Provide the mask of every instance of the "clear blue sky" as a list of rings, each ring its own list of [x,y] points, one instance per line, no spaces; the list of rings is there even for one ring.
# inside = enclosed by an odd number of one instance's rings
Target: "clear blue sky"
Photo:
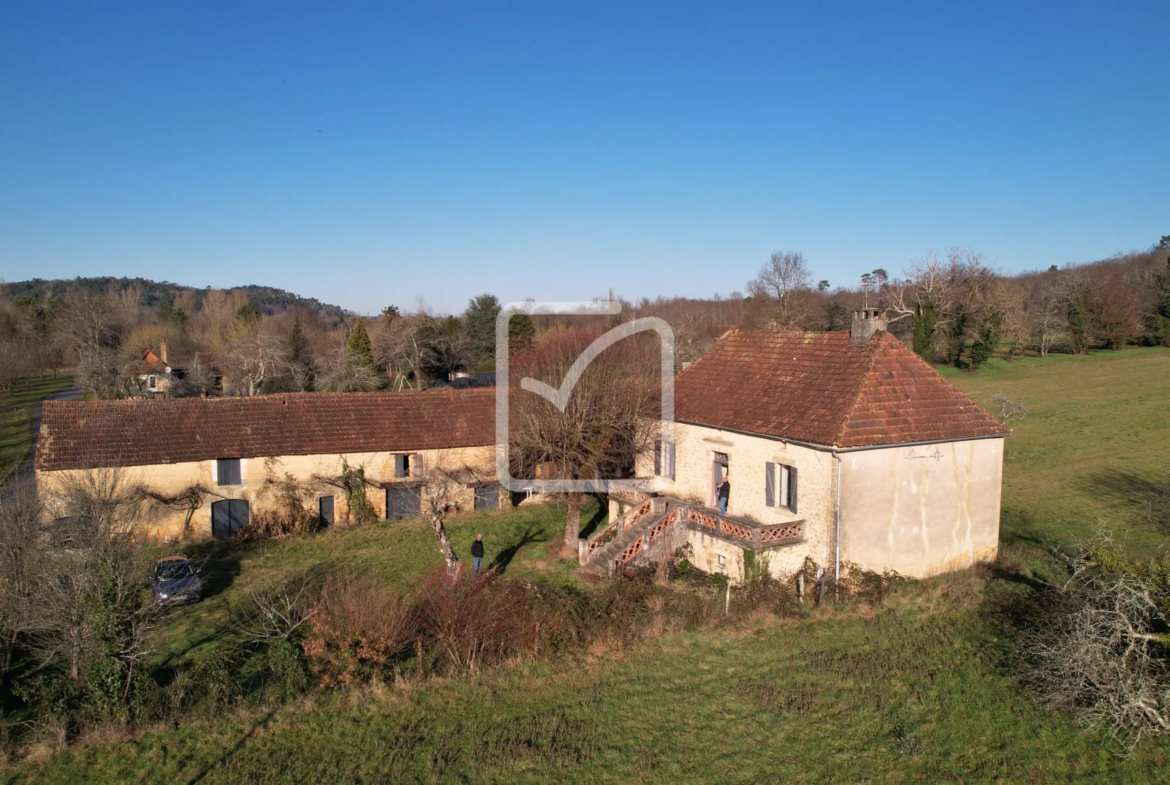
[[[0,277],[9,280],[97,275],[140,276],[198,285],[272,284],[366,313],[391,303],[410,308],[420,294],[439,311],[461,310],[470,296],[489,290],[503,299],[577,299],[606,294],[707,296],[742,289],[773,249],[803,250],[819,278],[846,285],[879,265],[895,273],[930,249],[971,245],[1007,272],[1089,260],[1154,244],[1170,227],[1170,2],[829,3],[779,4],[421,2],[416,4],[145,2],[134,4],[10,1],[0,5]]]

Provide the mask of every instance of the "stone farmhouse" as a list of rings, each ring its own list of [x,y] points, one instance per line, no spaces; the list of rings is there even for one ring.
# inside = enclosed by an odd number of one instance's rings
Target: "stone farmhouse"
[[[733,331],[676,378],[674,439],[644,450],[633,469],[642,490],[609,496],[609,524],[579,543],[579,559],[590,571],[605,574],[688,547],[695,567],[741,580],[753,565],[787,579],[811,561],[834,578],[845,563],[919,578],[996,558],[998,546],[1004,427],[885,330],[885,320],[871,310],[855,315],[852,332]],[[231,536],[261,512],[278,509],[282,489],[295,484],[325,526],[351,519],[343,473],[360,467],[368,503],[380,518],[425,514],[434,477],[443,476],[461,510],[492,509],[511,500],[496,482],[495,389],[479,389],[84,402],[45,402],[35,462],[39,490],[51,510],[71,474],[92,469],[119,467],[158,504],[152,517],[154,534],[167,538]],[[726,513],[719,512],[718,489],[725,478],[731,487]]]
[[[351,513],[342,473],[360,469],[367,501],[377,516],[392,518],[428,512],[427,482],[441,472],[447,491],[461,510],[498,508],[503,497],[495,478],[494,390],[488,389],[350,394],[306,393],[246,397],[70,402],[45,402],[35,460],[38,491],[52,512],[70,475],[89,470],[119,468],[154,501],[150,529],[155,536],[171,539],[230,536],[242,529],[258,511],[278,509],[281,489],[294,485],[325,526],[346,520]]]
[[[611,572],[630,562],[655,557],[654,550],[688,544],[695,567],[741,579],[752,560],[779,578],[794,575],[809,558],[835,578],[842,563],[921,578],[997,557],[1004,439],[1011,432],[885,330],[885,320],[872,310],[855,315],[852,332],[734,331],[676,378],[674,444],[658,442],[639,459],[636,476],[651,478],[644,492],[610,498],[610,525],[580,545],[581,560],[600,572]],[[726,515],[717,512],[717,488],[726,476],[731,486]]]

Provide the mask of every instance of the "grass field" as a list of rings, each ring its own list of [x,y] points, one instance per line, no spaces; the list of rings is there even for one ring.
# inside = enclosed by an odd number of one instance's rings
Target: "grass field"
[[[1099,522],[1107,523],[1122,543],[1141,550],[1163,548],[1170,540],[1170,530],[1150,518],[1151,496],[1170,476],[1170,349],[1152,348],[1096,353],[1090,356],[1054,355],[1045,359],[993,360],[974,375],[946,367],[942,373],[993,413],[999,414],[988,398],[1000,393],[1028,408],[1027,419],[1011,425],[1014,431],[1005,448],[1004,493],[1001,539],[1005,545],[1038,544],[1045,546],[1089,535]]]
[[[398,521],[385,521],[362,527],[339,527],[311,537],[297,537],[259,543],[212,542],[187,547],[185,551],[197,564],[202,564],[208,598],[199,604],[180,609],[161,632],[158,643],[161,661],[170,666],[200,655],[207,647],[216,645],[231,625],[230,605],[243,603],[253,589],[311,571],[332,572],[374,577],[397,588],[406,589],[443,563],[434,533],[428,523],[418,518]],[[545,547],[564,536],[564,507],[530,506],[511,511],[487,512],[452,519],[447,527],[454,549],[466,559],[477,532],[485,534],[485,567],[512,575],[537,574],[560,581],[570,580],[574,564],[546,558]],[[595,527],[605,513],[595,504],[583,505],[582,521]]]
[[[982,568],[900,587],[880,613],[837,617],[829,609],[789,624],[763,618],[746,629],[670,635],[626,649],[598,651],[579,658],[518,664],[479,676],[317,694],[293,706],[260,709],[125,738],[91,739],[59,755],[0,774],[6,782],[523,782],[1162,782],[1170,762],[1170,741],[1147,741],[1128,759],[1098,735],[1080,730],[1068,717],[1039,709],[1010,678],[1012,600],[1032,592],[1029,567],[1044,568],[1044,548],[1090,533],[1098,520],[1108,520],[1127,547],[1143,553],[1164,547],[1170,535],[1148,512],[1146,496],[1161,477],[1170,440],[1170,350],[1134,350],[1075,358],[994,362],[975,374],[944,372],[982,403],[999,392],[1029,408],[1008,443],[1004,493],[1004,555],[1025,565],[1022,573]],[[439,557],[427,527],[408,521],[253,546],[208,546],[209,574],[221,575],[216,598],[180,613],[162,637],[166,658],[197,657],[227,622],[226,606],[267,574],[292,573],[321,561],[407,585]],[[544,544],[559,535],[561,509],[540,508],[459,520],[451,526],[457,549],[465,552],[476,530],[487,534],[489,563],[502,553],[512,574],[548,574],[572,582],[568,568],[545,559]]]
[[[72,383],[72,377],[65,375],[30,377],[19,379],[14,383],[11,394],[0,396],[0,482],[6,479],[26,457],[33,444],[32,419],[36,404],[52,393],[68,388]]]

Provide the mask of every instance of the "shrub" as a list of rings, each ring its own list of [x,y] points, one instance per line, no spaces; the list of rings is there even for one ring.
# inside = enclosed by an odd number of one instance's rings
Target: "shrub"
[[[537,638],[537,616],[532,612],[527,591],[521,584],[504,580],[493,574],[478,578],[461,577],[452,581],[444,571],[436,571],[422,586],[419,597],[419,607],[424,633],[455,667],[475,671],[483,666],[497,663],[511,655],[535,650]]]
[[[305,508],[306,492],[294,479],[291,474],[286,474],[284,480],[274,483],[276,502],[274,509],[261,509],[254,512],[239,536],[246,540],[257,540],[316,531],[320,525],[319,516]]]
[[[1105,536],[1065,558],[1070,578],[1061,586],[1049,586],[1034,626],[1023,635],[1020,648],[1025,682],[1045,705],[1072,713],[1091,727],[1100,728],[1131,751],[1144,735],[1170,733],[1170,633],[1170,562],[1163,558],[1145,564],[1124,559]]]
[[[268,666],[271,677],[268,683],[268,689],[278,700],[288,700],[306,691],[309,685],[309,676],[307,662],[301,648],[287,638],[277,640],[268,646],[267,653]]]
[[[221,711],[232,705],[242,692],[238,673],[246,658],[246,653],[241,645],[233,643],[224,643],[214,649],[195,664],[189,672],[189,693],[192,704],[201,703],[211,712]]]
[[[371,676],[409,648],[416,638],[418,627],[418,617],[409,598],[397,595],[384,586],[340,576],[326,585],[312,611],[303,650],[313,671],[319,675],[324,685],[342,684]]]

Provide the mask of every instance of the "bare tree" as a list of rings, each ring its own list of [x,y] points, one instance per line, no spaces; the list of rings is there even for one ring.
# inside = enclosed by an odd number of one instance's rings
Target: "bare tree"
[[[358,356],[344,347],[340,347],[327,354],[319,363],[314,383],[317,390],[323,392],[361,392],[375,390],[379,385],[380,381],[376,373]]]
[[[563,411],[544,398],[518,389],[511,393],[509,434],[513,477],[535,477],[540,470],[550,467],[556,477],[575,480],[629,476],[637,454],[648,447],[649,433],[641,424],[646,420],[658,420],[660,393],[657,382],[660,366],[658,344],[643,335],[621,340],[593,360],[574,386]],[[510,384],[518,384],[526,376],[557,387],[579,357],[600,333],[582,328],[562,328],[547,332],[540,343],[514,357],[509,372]],[[576,557],[580,530],[581,494],[569,494],[563,551],[566,558]]]
[[[10,481],[0,492],[0,682],[9,669],[12,655],[21,636],[28,633],[46,565],[46,549],[41,508],[37,498],[35,485],[31,478],[17,478]]]
[[[157,624],[162,611],[144,595],[143,579],[149,570],[150,554],[143,549],[140,529],[145,498],[124,470],[101,469],[72,473],[57,481],[50,499],[50,514],[61,516],[49,531],[49,546],[31,622],[30,644],[43,668],[58,668],[73,682],[100,693],[103,704],[114,708],[121,718],[150,651],[148,632]]]
[[[1170,678],[1164,662],[1167,597],[1165,593],[1170,574],[1170,565],[1163,560],[1146,566],[1124,562],[1106,535],[1099,534],[1096,541],[1061,556],[1070,575],[1062,585],[1050,587],[1043,605],[1042,617],[1023,641],[1025,680],[1042,702],[1051,707],[1070,711],[1091,727],[1103,730],[1131,751],[1144,735],[1170,733]]]
[[[772,320],[780,329],[798,329],[806,315],[801,295],[811,289],[813,276],[801,252],[787,252],[779,251],[772,254],[769,261],[762,267],[756,278],[747,285],[752,298],[773,301]]]
[[[442,466],[428,467],[424,474],[425,480],[423,487],[428,506],[428,516],[438,541],[440,552],[445,562],[448,575],[456,579],[461,569],[461,564],[451,545],[444,523],[451,515],[459,510],[458,495],[464,485],[459,478],[467,479],[470,470],[455,471]]]
[[[385,367],[391,376],[413,376],[418,389],[422,389],[424,381],[422,370],[425,346],[420,340],[418,329],[419,320],[427,315],[423,313],[407,316],[398,314],[396,310],[389,309],[371,326],[370,333],[376,363]]]
[[[278,336],[257,331],[248,335],[243,335],[232,340],[222,357],[225,386],[240,395],[252,396],[259,393],[265,379],[277,374],[284,365],[284,351]]]
[[[1031,287],[1025,300],[1024,323],[1032,342],[1042,357],[1047,357],[1052,347],[1064,337],[1065,317],[1062,311],[1057,281],[1050,276]]]

